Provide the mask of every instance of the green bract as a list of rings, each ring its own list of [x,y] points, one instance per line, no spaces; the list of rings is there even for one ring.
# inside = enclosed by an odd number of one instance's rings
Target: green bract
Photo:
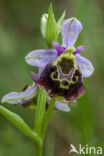
[[[57,41],[58,40],[58,36],[61,30],[63,19],[64,21],[65,14],[65,10],[62,15],[58,21],[59,22],[56,22],[53,11],[52,7],[52,3],[49,8],[49,11],[47,15],[46,13],[42,15],[41,20],[41,31],[42,35],[45,39],[46,40],[48,45],[51,49],[52,45],[53,40],[54,41]]]

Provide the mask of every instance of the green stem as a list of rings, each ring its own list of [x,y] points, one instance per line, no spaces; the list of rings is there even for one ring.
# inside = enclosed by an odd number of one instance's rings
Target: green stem
[[[41,136],[40,135],[41,127],[45,112],[45,108],[47,95],[45,91],[43,89],[39,88],[39,92],[37,102],[37,107],[35,117],[35,128],[34,132],[35,130],[39,137]],[[41,144],[37,144],[36,149],[36,156],[42,156],[43,142],[44,141],[40,138],[41,140]]]
[[[49,105],[48,109],[45,114],[44,119],[43,121],[42,118],[41,118],[41,122],[38,123],[40,123],[40,127],[39,125],[37,125],[36,128],[39,126],[39,129],[41,127],[40,132],[40,134],[38,130],[38,134],[41,139],[41,144],[39,144],[36,146],[37,156],[42,156],[42,152],[44,139],[45,134],[50,120],[52,113],[54,109],[55,101],[57,101],[53,98],[52,100],[51,98],[51,101]],[[43,96],[45,98],[42,99],[42,92],[40,92],[40,94],[38,98],[38,110],[39,112],[40,112],[42,111],[39,111],[40,109],[39,108],[39,104],[40,106],[41,107],[43,100],[45,103],[46,99],[45,101],[46,96]],[[40,118],[40,116],[38,116],[37,114],[37,119],[37,120],[40,120],[40,119],[38,119],[39,118]],[[40,115],[42,114],[39,113]],[[38,115],[38,111],[37,113]]]
[[[43,146],[42,144],[38,146],[36,146],[36,156],[42,156],[42,152]]]
[[[38,100],[37,101],[37,106],[35,118],[35,130],[39,135],[41,128],[41,126],[43,119],[45,111],[46,99],[46,93],[43,89],[39,88]]]
[[[43,121],[40,135],[41,135],[42,141],[44,138],[45,134],[48,127],[48,126],[52,113],[53,112],[56,99],[54,98],[52,98],[48,107],[48,109],[46,113]]]

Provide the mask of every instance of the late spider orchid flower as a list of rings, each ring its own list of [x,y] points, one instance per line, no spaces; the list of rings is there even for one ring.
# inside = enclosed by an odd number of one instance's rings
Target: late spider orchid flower
[[[70,109],[68,106],[68,104],[77,102],[76,101],[76,99],[83,95],[85,92],[85,88],[83,84],[83,78],[91,76],[94,70],[94,68],[91,62],[87,59],[80,55],[79,52],[83,51],[85,47],[84,46],[80,46],[76,48],[74,46],[78,36],[82,29],[82,25],[78,19],[74,18],[69,18],[71,19],[64,20],[63,23],[61,31],[62,35],[62,40],[63,42],[61,47],[57,42],[53,42],[53,49],[47,49],[49,50],[42,49],[34,50],[28,54],[25,58],[26,62],[31,65],[39,68],[39,72],[37,76],[34,72],[30,73],[31,77],[34,82],[34,86],[28,87],[23,91],[19,93],[17,92],[12,92],[6,95],[2,98],[2,102],[7,102],[13,104],[21,104],[25,105],[27,103],[31,103],[31,102],[35,97],[38,91],[37,92],[37,87],[41,87],[45,89],[48,95],[47,98],[47,103],[49,103],[50,99],[53,97],[57,98],[56,99],[55,108],[61,110],[65,111],[69,111]]]

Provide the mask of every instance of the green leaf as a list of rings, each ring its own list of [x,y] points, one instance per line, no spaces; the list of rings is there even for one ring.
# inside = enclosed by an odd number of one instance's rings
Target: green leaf
[[[41,127],[41,126],[43,119],[45,111],[46,102],[46,98],[47,94],[46,93],[43,89],[39,88],[39,92],[37,102],[37,106],[35,120],[35,130],[39,135]]]
[[[66,12],[64,11],[58,21],[57,24],[58,33],[60,33],[62,26],[63,21],[65,17]]]
[[[31,129],[24,121],[20,116],[15,113],[12,112],[6,108],[2,106],[0,106],[0,113],[9,121],[17,128],[23,133],[34,141],[38,144],[41,144],[41,140],[37,134],[33,131]]]
[[[49,47],[51,48],[52,47],[52,43],[53,41],[57,41],[58,37],[58,33],[57,24],[55,20],[54,13],[53,14],[52,3],[49,8],[48,17],[46,25],[46,29],[45,38],[47,42]]]
[[[54,98],[52,98],[49,104],[47,112],[45,114],[44,119],[42,124],[41,133],[41,138],[44,139],[45,134],[48,127],[49,122],[53,111],[54,109],[56,99]]]

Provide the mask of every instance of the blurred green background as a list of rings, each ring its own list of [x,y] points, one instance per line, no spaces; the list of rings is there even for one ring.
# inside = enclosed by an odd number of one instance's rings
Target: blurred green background
[[[83,53],[83,55],[89,58],[93,62],[95,69],[95,71],[92,77],[84,80],[85,85],[86,89],[86,94],[78,100],[78,103],[76,107],[71,107],[71,112],[67,113],[59,111],[54,111],[48,130],[44,146],[44,156],[69,156],[70,144],[74,144],[77,148],[79,144],[85,145],[87,144],[90,146],[102,146],[104,149],[104,81],[104,16],[104,0],[58,0],[53,2],[53,6],[56,19],[58,19],[64,9],[67,11],[66,17],[68,18],[74,16],[78,18],[83,24],[84,28],[79,37],[76,45],[86,45],[86,49]],[[42,14],[47,12],[50,2],[49,0],[17,0],[0,0],[0,99],[5,94],[11,91],[19,91],[27,84],[32,84],[32,81],[29,76],[29,70],[35,70],[35,68],[27,65],[24,59],[28,52],[34,49],[47,48],[46,44],[42,37],[40,33],[40,18]],[[33,142],[25,136],[15,128],[5,119],[0,115],[0,156],[31,156],[35,155],[35,150]],[[4,104],[4,106],[17,113],[24,118],[25,121],[32,126],[34,119],[35,111],[30,109],[20,107],[14,107],[8,104]]]

